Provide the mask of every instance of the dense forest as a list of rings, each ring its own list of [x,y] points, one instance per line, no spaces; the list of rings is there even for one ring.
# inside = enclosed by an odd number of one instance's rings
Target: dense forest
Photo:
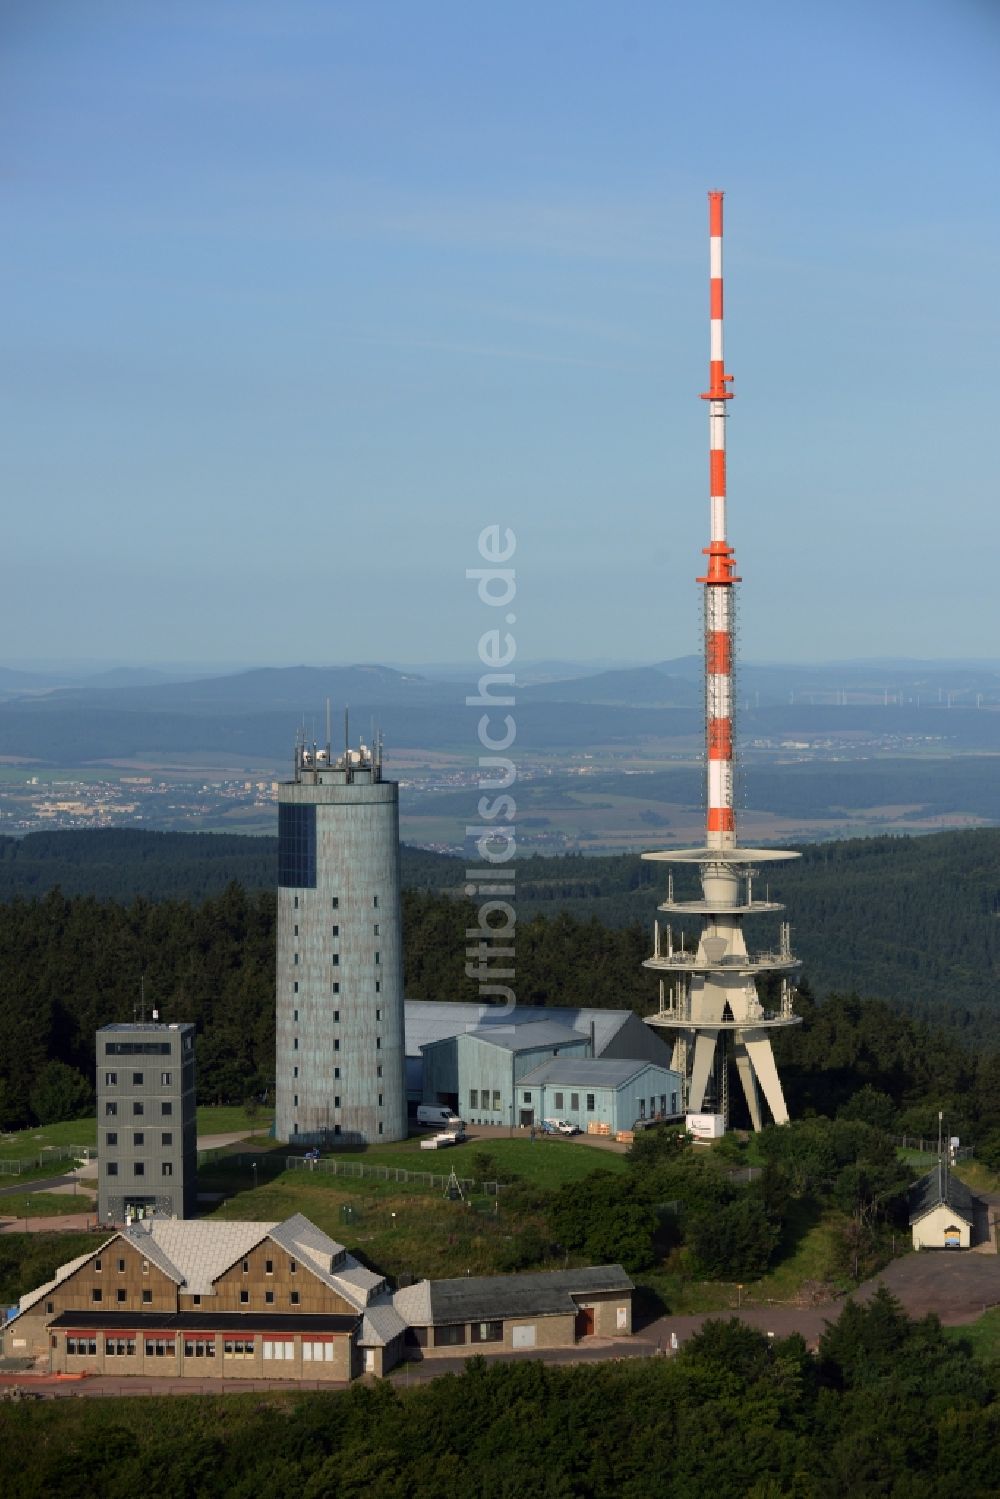
[[[859,839],[803,846],[801,860],[776,867],[769,875],[771,896],[787,903],[795,945],[815,992],[856,992],[890,1001],[938,1029],[952,1030],[969,1044],[1000,1045],[1000,828],[906,838]],[[233,881],[249,891],[273,891],[276,866],[276,840],[228,835],[108,830],[36,833],[22,839],[0,838],[0,898],[40,895],[58,886],[65,896],[94,896],[100,899],[198,902],[221,895]],[[639,958],[647,952],[657,901],[663,898],[665,871],[632,855],[593,858],[571,855],[520,859],[515,866],[522,936],[534,915],[564,913],[585,923],[595,918],[606,927],[641,929],[623,948]],[[403,882],[412,891],[441,891],[458,897],[464,884],[464,861],[405,846],[402,853]],[[617,989],[593,1002],[626,1002],[646,980],[623,969],[613,977]],[[765,918],[748,925],[751,938],[766,946],[775,934]],[[596,987],[582,971],[578,976],[590,995]],[[457,942],[450,982],[461,967]],[[460,997],[441,986],[436,997]]]
[[[137,899],[128,904],[53,891],[37,899],[16,898],[6,903],[0,933],[0,1126],[7,1128],[86,1114],[92,1107],[94,1031],[109,1021],[134,1018],[142,994],[166,1018],[197,1023],[200,1101],[235,1101],[268,1092],[273,1082],[275,897],[270,890],[251,893],[236,884],[202,901]],[[954,1128],[984,1140],[1000,1127],[1000,1048],[980,1045],[974,1052],[956,1032],[939,1032],[882,1002],[841,995],[818,1002],[804,983],[797,1004],[807,1023],[780,1036],[777,1043],[792,1112],[835,1114],[861,1086],[874,1090],[890,1113],[874,1122],[930,1132],[937,1108],[946,1108]],[[655,980],[640,966],[649,940],[640,927],[611,927],[556,911],[525,920],[518,927],[516,987],[521,1003],[629,1007],[646,1014],[655,1004]],[[465,974],[466,929],[476,922],[470,902],[427,890],[406,892],[403,903],[406,994],[415,999],[476,999],[475,984]]]
[[[911,1322],[886,1292],[864,1307],[849,1302],[811,1355],[799,1336],[773,1340],[737,1321],[710,1321],[677,1355],[559,1368],[535,1360],[488,1365],[482,1358],[469,1360],[460,1384],[452,1374],[408,1391],[390,1380],[336,1394],[285,1393],[60,1401],[5,1407],[0,1415],[0,1489],[27,1499],[57,1494],[63,1499],[125,1499],[149,1490],[166,1499],[219,1495],[229,1499],[324,1499],[408,1499],[414,1495],[476,1495],[483,1499],[644,1499],[665,1493],[721,1499],[838,1499],[888,1495],[933,1499],[957,1489],[971,1497],[996,1493],[995,1455],[1000,1431],[1000,1369],[977,1360],[968,1346],[944,1333],[935,1317]]]

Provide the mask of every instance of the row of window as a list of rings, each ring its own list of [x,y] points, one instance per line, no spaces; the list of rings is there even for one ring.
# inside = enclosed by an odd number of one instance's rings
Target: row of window
[[[293,1037],[293,1051],[299,1051],[299,1036]],[[334,1052],[340,1052],[340,1038],[334,1038]],[[381,1050],[381,1037],[376,1035],[376,1051]],[[382,1012],[378,1011],[376,1015],[380,1018]]]
[[[145,1177],[145,1161],[136,1161],[131,1163],[131,1174],[135,1177]],[[104,1168],[107,1176],[117,1176],[119,1172],[119,1163],[115,1161],[107,1161]],[[169,1162],[161,1162],[161,1178],[168,1178],[173,1176],[173,1164]]]
[[[331,908],[335,910],[339,908],[339,897],[333,896],[331,899]],[[378,910],[379,904],[379,897],[377,894],[373,896],[373,907]],[[294,909],[299,909],[299,895],[294,896]]]
[[[485,1088],[481,1090],[470,1089],[469,1096],[469,1105],[471,1110],[501,1111],[501,1090],[492,1090],[492,1103],[490,1102],[491,1092]]]
[[[105,1086],[118,1086],[118,1072],[108,1070],[105,1074]],[[172,1073],[167,1071],[160,1074],[160,1085],[164,1087],[172,1086]],[[132,1072],[132,1086],[144,1086],[144,1072]]]
[[[657,1111],[657,1101],[655,1096],[651,1096],[649,1100],[649,1118],[663,1117],[667,1116],[667,1095],[659,1095],[659,1110]],[[645,1099],[638,1100],[639,1118],[642,1119],[646,1117],[646,1110]],[[677,1094],[671,1094],[671,1113],[677,1113]]]
[[[336,1345],[331,1341],[302,1339],[302,1358],[308,1362],[334,1362]],[[123,1337],[105,1336],[103,1346],[104,1356],[121,1357],[136,1356],[137,1344],[134,1334]],[[216,1337],[195,1338],[185,1338],[182,1345],[185,1358],[216,1358]],[[268,1360],[295,1360],[295,1341],[264,1339],[262,1343],[263,1359]],[[95,1336],[69,1336],[66,1340],[66,1353],[71,1356],[97,1356],[98,1340]],[[229,1358],[254,1358],[256,1340],[252,1338],[224,1339],[223,1356]],[[177,1349],[175,1338],[144,1338],[144,1351],[147,1357],[175,1357]],[[52,1337],[53,1347],[57,1346],[57,1339]]]
[[[132,1104],[132,1117],[141,1117],[145,1116],[145,1106],[143,1101],[135,1100]],[[173,1111],[173,1105],[171,1101],[160,1101],[160,1117],[172,1117]],[[118,1105],[116,1101],[108,1101],[105,1105],[105,1117],[118,1117]],[[153,1113],[153,1105],[151,1101],[150,1112]]]
[[[503,1338],[503,1324],[501,1320],[471,1323],[471,1335],[467,1340],[465,1324],[437,1327],[433,1329],[433,1341],[435,1347],[464,1345],[468,1341],[475,1343],[500,1342]]]
[[[334,952],[331,956],[331,966],[339,967],[340,961],[340,955]],[[299,952],[293,953],[293,966],[298,966],[300,957]],[[380,965],[380,953],[377,949],[374,954],[374,961],[375,965]],[[376,934],[378,929],[376,926]]]
[[[333,1129],[334,1136],[340,1136],[342,1132],[340,1123],[335,1123]],[[293,1136],[299,1136],[299,1127],[297,1121],[293,1121],[292,1132]],[[384,1133],[384,1126],[382,1122],[378,1122],[378,1132],[380,1135]],[[297,1095],[295,1101],[297,1107]]]
[[[107,1041],[105,1045],[105,1056],[146,1055],[170,1055],[172,1045],[168,1042],[154,1042],[150,1041],[132,1042],[117,1042]],[[183,1042],[185,1050],[192,1049],[192,1041],[190,1036],[185,1036]]]
[[[142,1148],[145,1144],[145,1131],[133,1131],[132,1144],[134,1148]],[[106,1146],[111,1147],[116,1147],[118,1143],[118,1131],[106,1131]],[[162,1131],[160,1141],[161,1146],[171,1146],[173,1141],[172,1131]]]

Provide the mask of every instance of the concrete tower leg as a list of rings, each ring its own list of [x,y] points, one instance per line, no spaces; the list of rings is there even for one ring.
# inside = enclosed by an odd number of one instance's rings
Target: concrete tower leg
[[[769,1037],[758,1035],[744,1035],[744,1043],[752,1066],[776,1124],[784,1124],[788,1122],[788,1115]]]
[[[755,1076],[743,1039],[737,1035],[734,1048],[737,1071],[747,1103],[752,1127],[756,1133],[762,1129],[762,1122],[759,1095]]]
[[[715,1054],[718,1033],[714,1031],[699,1031],[695,1037],[694,1050],[694,1060],[692,1068],[688,1104],[688,1110],[692,1113],[699,1113],[703,1111],[704,1099]]]

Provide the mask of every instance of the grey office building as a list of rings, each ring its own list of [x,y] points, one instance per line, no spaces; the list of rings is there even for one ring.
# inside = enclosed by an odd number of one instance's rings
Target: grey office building
[[[362,746],[334,759],[329,749],[297,747],[292,780],[279,786],[279,860],[277,902],[276,1032],[276,1136],[282,1140],[364,1142],[399,1140],[407,1135],[397,783],[382,779],[381,752]]]
[[[195,1214],[197,1146],[194,1028],[193,1024],[170,1024],[155,1022],[109,1024],[96,1032],[98,1123],[98,1210],[102,1225],[122,1224],[128,1216],[187,1218]]]

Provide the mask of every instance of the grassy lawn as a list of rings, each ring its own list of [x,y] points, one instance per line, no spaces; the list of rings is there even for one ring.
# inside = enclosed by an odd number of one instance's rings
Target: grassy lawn
[[[954,1173],[975,1192],[1000,1192],[1000,1178],[982,1163],[973,1159],[961,1162],[953,1168]]]
[[[258,1135],[267,1135],[273,1123],[273,1113],[262,1108],[248,1118],[243,1106],[239,1105],[226,1106],[200,1106],[197,1110],[197,1128],[199,1136],[250,1131]]]
[[[991,1309],[971,1324],[944,1328],[945,1335],[951,1338],[969,1343],[976,1357],[985,1361],[994,1361],[1000,1359],[1000,1309]]]
[[[32,1193],[22,1193],[0,1196],[0,1217],[21,1219],[26,1218],[34,1219],[46,1216],[64,1216],[91,1211],[95,1202],[94,1194],[81,1191],[76,1194]]]
[[[445,1175],[453,1168],[460,1178],[480,1179],[481,1173],[473,1166],[473,1157],[480,1155],[489,1155],[503,1171],[516,1174],[519,1179],[547,1189],[554,1189],[568,1182],[577,1182],[599,1169],[620,1173],[627,1169],[624,1155],[545,1137],[535,1141],[503,1138],[470,1139],[460,1146],[434,1152],[421,1150],[419,1137],[390,1146],[374,1146],[354,1151],[332,1152],[329,1157]]]
[[[512,1217],[501,1203],[498,1213],[495,1199],[478,1198],[471,1202],[449,1201],[441,1189],[405,1187],[396,1184],[338,1179],[297,1171],[236,1193],[212,1214],[212,1218],[277,1221],[299,1211],[362,1258],[393,1277],[406,1273],[415,1277],[496,1273],[498,1253],[508,1233],[516,1234],[532,1219],[530,1214]]]
[[[37,1158],[47,1147],[88,1146],[92,1148],[96,1145],[96,1117],[56,1123],[11,1133],[0,1134],[0,1159],[7,1160]]]

